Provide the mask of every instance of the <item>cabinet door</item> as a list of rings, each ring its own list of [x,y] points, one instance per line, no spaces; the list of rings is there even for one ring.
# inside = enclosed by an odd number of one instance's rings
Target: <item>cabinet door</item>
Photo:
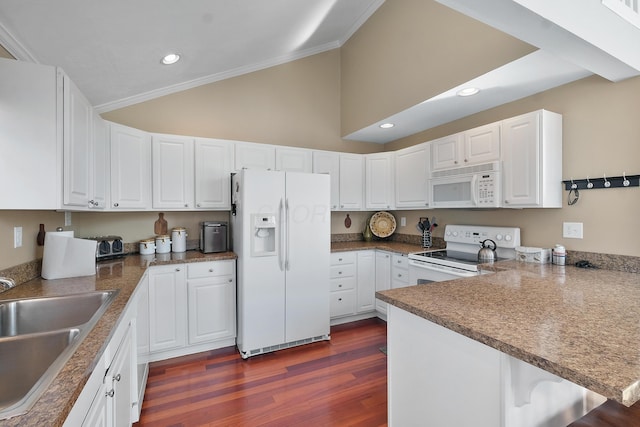
[[[189,344],[193,344],[227,338],[235,338],[235,280],[232,275],[189,280],[187,284],[188,290],[188,312],[189,320],[188,324]]]
[[[331,182],[331,210],[337,210],[339,204],[340,180],[340,158],[339,153],[335,152],[321,151],[313,151],[313,173],[329,174]]]
[[[93,121],[93,160],[92,176],[93,180],[92,191],[92,196],[89,202],[89,207],[93,209],[106,209],[108,206],[108,202],[110,178],[110,165],[109,134],[110,130],[107,122],[94,112]]]
[[[189,209],[194,207],[194,140],[190,138],[168,135],[153,135],[152,143],[153,175],[152,187],[153,191],[153,209]]]
[[[395,152],[395,208],[423,208],[428,207],[429,203],[428,183],[430,168],[430,147],[429,143],[424,143],[418,145],[399,150]]]
[[[456,134],[441,138],[431,142],[431,148],[432,170],[446,169],[461,166],[460,162],[462,157],[462,142],[463,134],[461,133]]]
[[[2,105],[0,116],[0,168],[5,181],[0,187],[0,209],[37,209],[48,210],[59,209],[62,200],[61,181],[62,166],[59,161],[62,150],[62,124],[58,119],[58,101],[62,99],[62,74],[57,74],[56,68],[27,62],[0,58],[0,98]]]
[[[199,209],[230,209],[230,177],[232,160],[233,146],[230,141],[197,138],[195,142],[195,207]]]
[[[107,427],[113,424],[108,424],[110,420],[107,414],[107,399],[109,399],[107,393],[110,389],[111,382],[107,384],[103,383],[98,390],[86,416],[82,423],[82,427]]]
[[[503,160],[503,186],[505,206],[512,207],[537,206],[540,202],[539,175],[540,166],[539,145],[539,114],[533,113],[502,121],[504,140],[502,152]]]
[[[146,356],[149,352],[149,291],[148,276],[144,276],[138,286],[136,328],[136,334],[137,354],[140,356]]]
[[[116,426],[131,426],[131,409],[133,401],[131,382],[133,373],[131,351],[132,353],[132,334],[130,327],[126,333],[114,357],[112,364],[107,373],[106,382],[111,384],[111,391],[108,391],[107,411],[108,419],[111,418],[109,425]]]
[[[375,251],[359,251],[357,255],[357,313],[372,311],[375,310],[375,255]]]
[[[391,289],[391,256],[388,252],[376,251],[375,266],[375,291],[381,291]],[[387,303],[376,299],[376,310],[386,314],[387,310]]]
[[[369,154],[365,156],[365,172],[366,176],[365,187],[365,203],[367,209],[389,209],[393,208],[394,194],[393,153],[378,153],[374,154]]]
[[[363,206],[363,195],[364,175],[363,166],[364,168],[363,156],[358,154],[340,154],[339,160],[340,162],[340,187],[339,191],[340,203],[340,210],[360,210]]]
[[[133,128],[111,123],[111,137],[110,141],[111,147],[111,207],[115,209],[148,209],[151,205],[151,136],[147,133]]]
[[[186,344],[186,321],[187,317],[186,286],[185,272],[181,266],[167,266],[165,267],[152,267],[149,272],[149,326],[150,352],[154,352],[164,350],[182,347]]]
[[[289,148],[276,147],[275,151],[276,159],[276,170],[291,172],[299,172],[312,173],[312,150]]]
[[[275,170],[275,147],[271,145],[239,142],[235,144],[235,170],[238,171],[244,168],[252,169]]]
[[[463,164],[471,164],[486,163],[500,159],[500,123],[498,122],[475,128],[464,132],[464,153]]]
[[[72,206],[84,208],[89,208],[89,201],[92,195],[92,175],[93,171],[92,164],[92,121],[93,111],[91,105],[76,86],[68,77],[64,75],[64,106],[63,121],[64,125],[63,138],[63,201],[65,206]]]

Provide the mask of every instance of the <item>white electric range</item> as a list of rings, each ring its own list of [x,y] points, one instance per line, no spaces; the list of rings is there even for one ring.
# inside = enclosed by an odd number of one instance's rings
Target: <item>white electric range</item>
[[[496,244],[496,261],[515,258],[516,253],[515,248],[520,246],[520,229],[516,227],[501,227],[458,225],[446,225],[444,239],[446,243],[446,249],[412,253],[408,255],[409,263],[409,285],[422,284],[442,281],[465,277],[471,277],[482,273],[478,260],[478,252],[482,247],[481,242],[490,239]]]

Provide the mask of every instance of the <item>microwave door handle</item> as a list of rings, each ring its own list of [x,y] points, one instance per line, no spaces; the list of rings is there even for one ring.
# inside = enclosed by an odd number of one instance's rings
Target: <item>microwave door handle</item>
[[[474,174],[473,176],[472,174],[471,185],[471,196],[472,206],[477,206],[478,202],[477,200],[478,188],[478,178],[476,174]]]

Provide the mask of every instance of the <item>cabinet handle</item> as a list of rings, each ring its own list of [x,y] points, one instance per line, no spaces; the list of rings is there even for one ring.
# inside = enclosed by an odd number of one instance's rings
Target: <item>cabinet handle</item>
[[[340,262],[344,259],[341,258],[339,258],[339,262]]]
[[[342,275],[342,271],[339,271],[338,274],[341,275]]]
[[[201,206],[200,202],[199,204],[198,202],[197,207],[200,208]]]
[[[400,278],[402,277],[402,274],[399,274],[397,275],[399,279]]]
[[[211,268],[210,267],[209,272],[214,272],[214,270],[215,269]]]
[[[464,161],[465,163],[468,162],[468,159],[465,158]]]
[[[340,288],[344,285],[341,284],[339,284],[338,287]]]
[[[229,278],[231,279],[228,279],[228,282],[231,282],[229,283],[233,282],[233,279]]]
[[[342,301],[342,298],[338,298],[338,301]]]
[[[176,268],[175,270],[176,272],[180,272],[181,271],[180,268]]]
[[[115,202],[117,203],[114,203],[114,207],[119,207],[119,203]]]
[[[106,397],[114,397],[115,392],[114,389],[110,389],[112,390],[108,391],[105,393]]]
[[[184,207],[187,208],[188,208],[189,205],[188,204],[184,204]]]
[[[121,374],[118,374],[114,376],[113,379],[114,380],[117,382],[119,382],[121,379]]]
[[[455,162],[454,160],[454,164],[458,164],[458,163],[457,159]]]
[[[509,201],[507,200],[505,200],[505,204],[509,204]]]

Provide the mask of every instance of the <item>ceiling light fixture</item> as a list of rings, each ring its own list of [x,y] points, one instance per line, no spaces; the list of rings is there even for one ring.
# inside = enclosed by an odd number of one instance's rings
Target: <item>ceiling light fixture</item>
[[[163,57],[161,61],[163,65],[169,65],[174,64],[179,61],[180,57],[180,55],[176,53],[172,53]]]
[[[385,129],[393,128],[395,125],[392,123],[382,123],[384,124],[379,125],[380,128]]]
[[[480,89],[475,87],[470,87],[459,90],[456,94],[461,97],[465,97],[474,95],[480,92]]]

